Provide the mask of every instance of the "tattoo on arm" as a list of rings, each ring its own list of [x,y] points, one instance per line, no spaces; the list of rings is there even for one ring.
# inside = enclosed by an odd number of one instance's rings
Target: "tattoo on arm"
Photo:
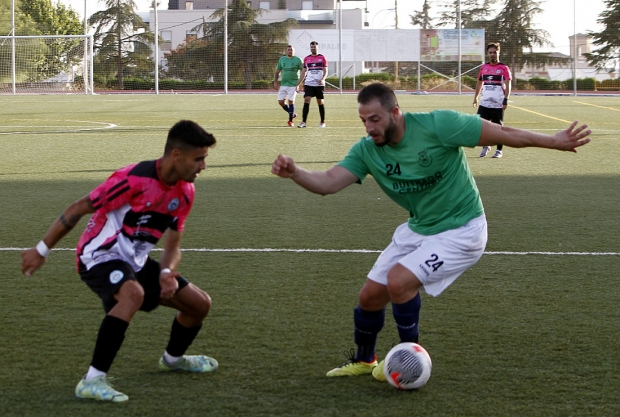
[[[71,230],[79,221],[81,217],[81,215],[76,214],[72,215],[67,219],[64,215],[64,213],[60,215],[59,220],[66,229]]]

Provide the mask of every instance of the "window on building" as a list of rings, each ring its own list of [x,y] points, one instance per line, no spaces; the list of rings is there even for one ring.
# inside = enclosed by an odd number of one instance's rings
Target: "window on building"
[[[314,6],[313,1],[309,0],[303,0],[301,9],[304,10],[314,10]]]
[[[193,10],[194,2],[192,1],[186,1],[185,4],[185,10]]]
[[[160,45],[160,49],[163,51],[168,51],[171,49],[172,35],[172,31],[165,30],[167,31],[160,31],[160,36],[162,40],[162,44]]]
[[[259,1],[259,9],[270,10],[270,1]]]

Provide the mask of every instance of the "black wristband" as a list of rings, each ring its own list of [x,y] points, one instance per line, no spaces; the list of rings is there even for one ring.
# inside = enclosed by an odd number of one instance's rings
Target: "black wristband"
[[[501,104],[505,105],[508,105],[508,98],[504,98],[503,103]]]

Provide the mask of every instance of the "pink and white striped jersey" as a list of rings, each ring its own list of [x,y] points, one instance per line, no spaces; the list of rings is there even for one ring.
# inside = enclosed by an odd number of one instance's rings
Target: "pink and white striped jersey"
[[[483,82],[481,93],[481,100],[480,105],[489,108],[502,108],[505,97],[505,83],[511,79],[511,73],[509,67],[500,62],[494,65],[487,63],[483,64],[478,75],[478,80]]]
[[[304,84],[308,86],[313,86],[315,87],[321,86],[325,85],[320,83],[323,78],[323,68],[327,72],[328,63],[326,58],[320,54],[315,55],[309,55],[304,58],[303,65],[307,72],[305,77]]]
[[[159,160],[141,162],[121,169],[113,173],[107,180],[92,191],[89,196],[95,210],[78,242],[77,251],[77,263],[78,271],[85,271],[98,264],[114,260],[120,260],[129,263],[136,272],[142,269],[150,252],[168,228],[179,232],[183,232],[185,220],[191,210],[195,193],[194,184],[180,180],[173,186],[169,186],[162,181],[157,170]]]

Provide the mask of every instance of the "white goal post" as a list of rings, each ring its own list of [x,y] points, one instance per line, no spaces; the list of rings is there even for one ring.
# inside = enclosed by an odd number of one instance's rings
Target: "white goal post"
[[[38,36],[0,36],[0,94],[93,94],[93,40],[92,35],[42,35]]]

